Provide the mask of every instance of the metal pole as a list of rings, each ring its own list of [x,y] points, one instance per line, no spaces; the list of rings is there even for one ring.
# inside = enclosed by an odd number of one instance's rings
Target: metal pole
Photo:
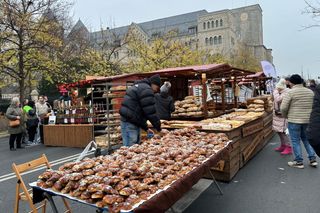
[[[211,171],[210,167],[207,167],[212,178],[212,179],[220,193],[220,195],[223,195],[223,192],[215,178]]]
[[[49,202],[51,206],[53,213],[58,213],[58,211],[53,199],[52,198],[52,197],[49,193],[45,192],[43,194],[44,196]]]

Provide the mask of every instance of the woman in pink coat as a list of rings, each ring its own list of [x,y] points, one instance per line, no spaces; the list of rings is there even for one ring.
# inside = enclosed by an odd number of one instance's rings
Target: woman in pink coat
[[[274,98],[274,102],[273,123],[273,130],[278,133],[281,143],[279,147],[275,148],[275,151],[282,152],[280,153],[284,155],[288,155],[292,154],[292,147],[291,149],[289,138],[286,133],[285,133],[288,126],[288,124],[287,119],[286,119],[281,115],[280,108],[281,103],[283,98],[287,93],[289,89],[287,88],[286,87],[286,83],[285,79],[279,79],[281,80],[277,83],[276,88],[273,94]]]

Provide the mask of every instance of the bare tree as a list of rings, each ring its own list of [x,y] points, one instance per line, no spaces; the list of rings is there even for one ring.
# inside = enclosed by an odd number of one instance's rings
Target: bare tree
[[[320,25],[320,1],[317,0],[313,2],[307,1],[305,1],[306,5],[306,6],[303,11],[302,14],[305,14],[310,15],[314,22],[314,23],[303,27],[303,29],[306,29],[314,27],[319,27]]]

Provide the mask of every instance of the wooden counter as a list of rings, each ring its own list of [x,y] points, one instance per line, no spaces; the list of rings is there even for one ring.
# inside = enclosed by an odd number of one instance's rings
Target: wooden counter
[[[71,147],[75,147],[84,148],[89,142],[93,140],[93,125],[89,124],[79,124],[75,125],[44,125],[44,144],[48,146],[56,146]]]

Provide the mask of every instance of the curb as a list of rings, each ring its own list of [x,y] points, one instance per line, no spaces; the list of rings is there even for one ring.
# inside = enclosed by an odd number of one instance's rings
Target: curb
[[[4,138],[9,137],[9,134],[0,134],[0,139]]]

